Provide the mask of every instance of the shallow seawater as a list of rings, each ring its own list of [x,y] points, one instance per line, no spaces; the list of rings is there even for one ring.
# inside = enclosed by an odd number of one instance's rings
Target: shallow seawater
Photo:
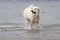
[[[0,40],[59,40],[60,38],[60,2],[59,1],[55,2],[57,1],[53,2],[38,2],[34,1],[36,2],[29,1],[31,2],[26,1],[28,2],[0,2]],[[24,9],[30,5],[32,3],[35,5],[39,6],[41,8],[40,19],[40,27],[41,29],[36,30],[34,29],[35,30],[22,29],[25,27],[23,13]]]
[[[24,9],[26,8],[31,4],[35,4],[33,5],[39,6],[41,10],[40,17],[40,23],[43,24],[60,24],[60,1],[56,1],[58,2],[54,1],[49,2],[48,0],[48,2],[46,1],[47,2],[41,1],[43,2],[39,2],[33,1],[35,2],[31,1],[30,2],[28,1],[26,2],[0,2],[0,23],[24,23],[24,19],[23,14]],[[37,4],[38,4],[39,5],[37,5]]]
[[[60,35],[60,24],[53,24],[49,25],[44,25],[39,27],[42,27],[42,29],[36,29],[38,30],[34,29],[33,30],[25,29],[22,28],[21,30],[20,26],[18,27],[4,27],[6,28],[3,27],[0,32],[0,39],[4,40],[59,40],[60,38],[59,39]],[[3,39],[3,38],[4,38],[5,39]]]

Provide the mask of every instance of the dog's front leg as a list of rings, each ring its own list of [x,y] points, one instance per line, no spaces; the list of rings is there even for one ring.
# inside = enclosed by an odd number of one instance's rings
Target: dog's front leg
[[[31,20],[29,26],[32,30],[33,28],[33,22]]]

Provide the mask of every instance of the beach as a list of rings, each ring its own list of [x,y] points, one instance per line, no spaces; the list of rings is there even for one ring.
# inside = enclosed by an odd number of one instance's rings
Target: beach
[[[32,1],[26,1],[24,2],[20,1],[22,2],[18,1],[14,0],[16,1],[0,1],[0,40],[60,40],[60,1],[39,1],[41,2],[37,1],[39,2],[35,1],[34,2]],[[31,30],[27,29],[24,29],[25,25],[24,16],[23,18],[23,13],[24,9],[30,5],[31,3],[35,5],[40,7],[41,11],[40,14],[40,29],[35,29]]]

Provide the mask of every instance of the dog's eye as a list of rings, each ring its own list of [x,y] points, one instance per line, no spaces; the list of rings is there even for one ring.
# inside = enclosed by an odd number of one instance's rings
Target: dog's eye
[[[36,10],[36,8],[33,9]]]

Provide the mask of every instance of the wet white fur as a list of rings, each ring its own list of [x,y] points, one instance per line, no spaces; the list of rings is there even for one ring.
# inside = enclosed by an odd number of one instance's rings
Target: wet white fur
[[[32,5],[31,5],[25,9],[23,13],[24,19],[25,17],[25,22],[26,22],[28,26],[29,24],[29,28],[32,28],[33,22],[34,21],[40,21],[38,19],[40,18],[36,19],[35,18],[38,14],[39,16],[40,11],[40,8],[36,6]],[[37,12],[38,13],[34,14],[30,11],[33,10]],[[39,10],[38,12],[38,10],[34,10],[34,8],[38,8]],[[26,19],[28,18],[30,21],[30,22]]]

